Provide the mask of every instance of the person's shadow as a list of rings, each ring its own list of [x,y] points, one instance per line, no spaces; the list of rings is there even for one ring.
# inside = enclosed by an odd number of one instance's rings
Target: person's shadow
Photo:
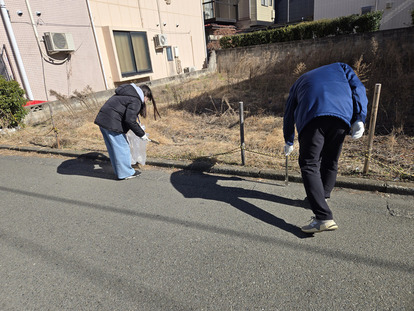
[[[116,179],[114,172],[109,159],[106,155],[96,152],[90,152],[79,156],[75,159],[66,160],[59,165],[57,169],[57,173],[61,174],[70,175],[76,175],[92,177],[112,180]]]
[[[295,200],[255,190],[238,188],[238,187],[218,185],[222,181],[239,181],[244,179],[237,177],[229,177],[205,174],[204,172],[208,172],[215,163],[208,158],[196,160],[191,166],[192,169],[196,168],[200,172],[197,174],[192,173],[187,170],[182,170],[172,173],[170,180],[175,189],[181,193],[186,198],[199,198],[223,202],[228,204],[245,213],[268,224],[272,225],[295,235],[300,238],[306,238],[311,236],[299,230],[300,228],[287,222],[260,208],[242,199],[245,198],[266,200],[280,204],[289,205],[306,208],[303,200]]]

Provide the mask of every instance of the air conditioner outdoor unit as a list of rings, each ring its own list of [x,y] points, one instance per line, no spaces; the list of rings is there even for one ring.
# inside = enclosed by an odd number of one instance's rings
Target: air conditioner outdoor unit
[[[167,40],[167,36],[163,34],[158,34],[157,36],[156,34],[155,40],[155,44],[156,48],[162,48],[168,45]]]
[[[47,49],[49,54],[53,54],[61,52],[70,52],[75,50],[75,48],[72,34],[68,33],[63,33],[46,32],[44,35],[46,46]]]
[[[184,69],[184,73],[188,73],[196,71],[195,68],[196,67],[185,67]]]

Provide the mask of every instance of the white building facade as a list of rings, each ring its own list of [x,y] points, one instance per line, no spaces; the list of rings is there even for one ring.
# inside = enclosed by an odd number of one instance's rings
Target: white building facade
[[[383,11],[383,15],[381,23],[380,30],[393,29],[412,26],[411,17],[411,12],[414,8],[414,0],[333,0],[314,0],[314,20],[335,18],[341,16],[346,16],[354,14],[358,14],[380,10]]]

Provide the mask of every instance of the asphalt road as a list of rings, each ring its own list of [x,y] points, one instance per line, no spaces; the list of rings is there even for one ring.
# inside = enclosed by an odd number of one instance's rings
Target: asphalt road
[[[340,229],[311,236],[301,233],[299,227],[308,223],[312,213],[304,205],[305,194],[302,184],[292,183],[286,187],[283,182],[268,180],[145,167],[140,177],[125,181],[115,180],[108,162],[95,160],[0,156],[1,177],[0,188],[0,310],[286,310],[414,310],[414,197],[367,192],[347,189],[335,189],[330,204]]]

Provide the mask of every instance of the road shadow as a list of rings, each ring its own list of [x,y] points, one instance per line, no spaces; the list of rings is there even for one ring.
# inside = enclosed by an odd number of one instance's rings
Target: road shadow
[[[203,158],[195,161],[191,166],[192,171],[184,169],[171,174],[170,180],[175,189],[181,193],[186,198],[199,198],[227,203],[237,209],[261,221],[293,234],[299,238],[307,238],[311,235],[304,233],[295,225],[288,223],[284,220],[244,200],[245,199],[259,199],[286,205],[305,208],[302,200],[295,200],[255,190],[241,188],[233,186],[226,186],[218,184],[224,181],[240,181],[245,180],[239,177],[230,177],[206,174],[214,164],[214,160],[206,159]],[[194,174],[194,167],[198,168],[198,172]]]
[[[76,175],[92,177],[104,179],[116,180],[115,174],[111,165],[110,160],[107,156],[101,153],[95,152],[91,152],[89,153],[83,154],[74,159],[67,160],[61,163],[57,169],[57,173],[67,175]]]

